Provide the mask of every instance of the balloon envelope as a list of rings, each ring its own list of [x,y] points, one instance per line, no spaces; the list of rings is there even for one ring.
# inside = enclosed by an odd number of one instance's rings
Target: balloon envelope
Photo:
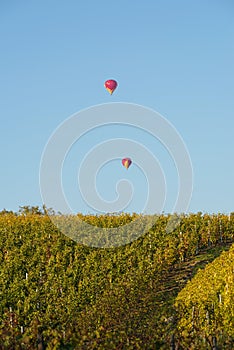
[[[112,94],[117,87],[118,84],[117,83],[115,80],[110,79],[110,80],[105,81],[104,85],[107,91],[112,95]]]
[[[122,164],[127,170],[132,163],[132,160],[129,158],[125,158],[123,159],[122,160]]]

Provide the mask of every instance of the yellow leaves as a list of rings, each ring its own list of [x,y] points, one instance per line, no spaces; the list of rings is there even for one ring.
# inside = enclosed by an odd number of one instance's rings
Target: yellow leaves
[[[217,224],[214,218],[199,215],[183,216],[181,225],[168,235],[165,230],[168,220],[167,216],[160,216],[148,233],[130,244],[114,249],[96,249],[78,244],[59,232],[47,216],[30,213],[26,215],[5,214],[0,216],[0,286],[1,310],[10,306],[16,311],[19,322],[18,333],[23,325],[25,334],[19,336],[19,343],[28,342],[28,348],[34,348],[40,326],[48,349],[72,348],[109,349],[126,348],[130,349],[159,348],[166,338],[165,332],[172,326],[173,321],[165,325],[164,319],[171,315],[171,304],[177,291],[172,284],[181,278],[173,275],[181,254],[187,264],[199,244],[206,244],[212,234],[212,241],[217,242],[220,236],[219,231],[215,231]],[[176,303],[179,319],[178,330],[181,337],[192,339],[195,326],[205,334],[221,326],[231,334],[234,310],[230,305],[233,298],[233,256],[225,255],[215,266],[199,271],[197,275],[178,296]],[[77,215],[78,219],[100,227],[113,227],[122,226],[140,216],[139,214],[123,214],[117,215]],[[170,268],[170,280],[164,281]],[[32,326],[37,316],[39,320],[37,326]],[[0,329],[0,337],[9,331],[6,327],[2,334]],[[169,348],[168,343],[164,343],[165,348]]]
[[[211,334],[216,334],[218,330],[222,329],[223,337],[234,336],[234,316],[232,319],[230,315],[234,315],[234,286],[233,282],[234,252],[234,244],[228,252],[223,252],[220,257],[215,260],[203,270],[199,271],[193,279],[178,295],[175,302],[175,306],[178,312],[178,316],[179,320],[178,324],[178,328],[183,331],[184,337],[187,337],[186,332],[191,331],[191,325],[195,326],[194,332],[199,334],[204,333],[207,337]],[[193,307],[194,312],[191,311]]]

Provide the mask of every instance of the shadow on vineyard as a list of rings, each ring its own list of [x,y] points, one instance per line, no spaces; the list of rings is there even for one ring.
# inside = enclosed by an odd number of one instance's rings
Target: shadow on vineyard
[[[199,213],[181,216],[181,221],[174,231],[168,234],[166,228],[170,215],[160,215],[148,233],[127,245],[110,249],[90,248],[77,243],[60,233],[50,220],[46,208],[24,207],[17,213],[2,211],[0,217],[0,349],[48,349],[172,349],[234,349],[233,338],[233,290],[234,251],[232,247],[234,228],[234,215],[211,215]],[[78,214],[83,220],[98,227],[116,227],[128,223],[135,218],[137,214],[108,215],[96,216]]]

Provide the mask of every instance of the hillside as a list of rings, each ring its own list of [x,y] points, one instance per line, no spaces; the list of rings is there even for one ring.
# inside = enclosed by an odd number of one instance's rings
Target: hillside
[[[224,250],[228,250],[232,242],[234,230],[234,216],[199,214],[183,215],[181,222],[173,232],[168,235],[165,231],[169,216],[161,215],[150,231],[139,239],[127,245],[111,249],[101,249],[86,247],[71,240],[56,229],[48,216],[39,211],[25,210],[18,213],[1,212],[0,219],[0,336],[1,342],[0,349],[143,349],[173,349],[181,338],[178,316],[174,304],[177,294],[196,273],[198,267],[203,267],[217,257]],[[120,216],[84,216],[83,220],[102,226],[116,225],[133,220],[132,216],[127,214]],[[189,349],[183,346],[182,341],[180,349]]]
[[[212,348],[218,345],[222,345],[222,349],[234,349],[234,244],[228,252],[224,252],[210,264],[206,266],[204,270],[199,270],[196,275],[177,296],[175,304],[177,312],[177,317],[178,321],[177,328],[177,333],[184,347],[193,344],[194,348],[205,349],[208,347],[203,343],[209,343]]]

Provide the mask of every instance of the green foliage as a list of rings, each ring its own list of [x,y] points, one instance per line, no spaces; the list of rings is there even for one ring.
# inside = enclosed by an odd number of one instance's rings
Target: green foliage
[[[178,313],[177,316],[179,321],[177,326],[181,341],[184,347],[189,346],[193,344],[194,348],[207,349],[204,339],[209,342],[214,336],[217,340],[218,344],[222,344],[223,348],[229,349],[233,348],[234,330],[234,244],[228,252],[224,252],[203,270],[200,270],[196,275],[179,294],[176,299],[175,305]]]
[[[161,215],[147,234],[130,244],[113,249],[95,249],[78,244],[59,232],[47,215],[48,210],[25,206],[17,213],[2,211],[0,218],[0,349],[42,349],[44,345],[49,349],[168,349],[173,326],[171,322],[164,321],[174,317],[173,302],[176,295],[165,292],[164,285],[168,275],[190,258],[198,254],[199,250],[232,240],[234,228],[234,218],[223,215],[183,215],[180,223],[171,234],[166,233],[166,227],[170,216]],[[131,214],[94,216],[77,214],[82,220],[99,227],[117,227],[133,221],[139,215]],[[220,317],[219,330],[224,320],[227,328],[232,320]],[[51,209],[50,215],[55,215]]]

